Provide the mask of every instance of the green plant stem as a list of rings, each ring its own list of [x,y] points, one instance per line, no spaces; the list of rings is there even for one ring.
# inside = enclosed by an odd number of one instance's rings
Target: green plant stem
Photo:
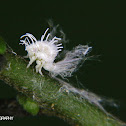
[[[81,97],[71,92],[67,92],[66,90],[61,90],[62,84],[45,74],[42,77],[40,74],[36,73],[33,67],[27,68],[29,69],[26,68],[28,63],[21,57],[13,54],[13,53],[7,51],[0,57],[5,57],[1,59],[0,60],[0,69],[1,67],[0,75],[0,79],[4,81],[11,86],[12,86],[18,91],[30,98],[38,104],[42,110],[42,112],[48,115],[54,115],[66,120],[70,123],[74,125],[83,126],[124,126],[124,123],[107,115],[96,106],[88,102],[88,100],[80,98]]]

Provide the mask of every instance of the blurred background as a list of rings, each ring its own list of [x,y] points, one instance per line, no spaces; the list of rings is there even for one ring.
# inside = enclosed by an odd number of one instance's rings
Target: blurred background
[[[55,0],[51,1],[47,0],[48,1],[29,1],[25,2],[21,1],[9,1],[5,0],[1,1],[0,8],[0,34],[14,51],[19,55],[25,56],[27,54],[24,50],[24,46],[19,45],[20,36],[27,32],[31,33],[38,39],[39,39],[48,26],[47,20],[52,19],[55,24],[59,24],[62,29],[66,35],[66,38],[70,41],[66,45],[66,49],[70,50],[79,44],[88,44],[93,47],[92,51],[89,56],[94,55],[94,56],[100,55],[97,59],[88,61],[76,72],[70,81],[72,83],[77,87],[87,89],[95,93],[100,96],[113,100],[118,104],[118,107],[109,107],[105,104],[106,109],[111,113],[120,119],[126,122],[126,80],[125,72],[126,54],[126,34],[126,12],[124,4],[117,1],[112,2],[96,1],[91,1],[79,0],[77,1],[73,0],[65,1],[67,0],[61,1]],[[48,126],[53,125],[57,126],[62,124],[63,126],[67,126],[68,124],[62,120],[52,117],[43,116],[39,117],[28,116],[21,118],[15,117],[12,125],[19,124],[24,121],[29,123],[32,122],[31,126],[32,125],[41,125]],[[0,81],[0,99],[3,100],[15,99],[17,92],[13,88],[8,86],[4,82]]]

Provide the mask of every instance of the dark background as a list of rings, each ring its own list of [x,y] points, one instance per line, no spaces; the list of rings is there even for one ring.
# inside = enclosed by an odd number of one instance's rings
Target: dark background
[[[119,106],[116,108],[108,108],[109,111],[115,115],[120,119],[126,122],[126,80],[125,72],[126,46],[126,24],[125,4],[118,1],[105,2],[103,1],[84,1],[86,0],[78,1],[73,0],[65,1],[60,1],[56,0],[50,1],[29,1],[25,2],[21,1],[9,1],[5,0],[1,1],[0,8],[0,34],[13,49],[18,55],[25,55],[24,47],[19,45],[19,37],[27,32],[32,33],[38,40],[48,26],[47,21],[48,19],[52,19],[55,24],[59,24],[65,33],[67,38],[69,42],[66,46],[69,51],[71,49],[79,44],[85,44],[90,43],[93,49],[90,55],[100,55],[100,57],[96,60],[87,61],[74,75],[72,79],[70,79],[72,83],[77,83],[76,87],[79,87],[81,82],[85,88],[101,96],[112,99],[116,100]],[[45,121],[45,126],[50,125],[67,125],[67,124],[60,120],[56,118],[44,117],[39,118],[33,117],[26,117],[27,122],[32,121],[38,125]],[[16,97],[16,91],[7,85],[0,81],[0,99],[8,99]],[[18,123],[23,122],[24,118],[19,120],[15,118],[17,124]]]

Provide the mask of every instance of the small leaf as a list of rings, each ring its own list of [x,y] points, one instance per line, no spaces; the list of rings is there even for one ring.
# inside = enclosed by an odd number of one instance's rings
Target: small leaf
[[[22,94],[18,94],[17,99],[20,105],[22,105],[24,109],[28,112],[33,115],[37,115],[38,111],[39,113],[39,108],[38,104],[31,99],[32,98],[27,98],[26,96]]]
[[[3,38],[1,36],[0,39],[0,54],[4,54],[6,50],[6,44]]]
[[[28,112],[33,115],[37,115],[37,114],[39,111],[39,107],[37,103],[29,99],[28,99],[24,105],[24,109]]]

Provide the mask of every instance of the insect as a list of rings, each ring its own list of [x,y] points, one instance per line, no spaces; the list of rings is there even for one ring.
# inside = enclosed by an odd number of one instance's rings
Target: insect
[[[31,59],[30,60],[28,66],[27,64],[27,69],[35,60],[37,65],[35,66],[36,70],[36,72],[38,72],[42,75],[43,75],[41,70],[43,68],[51,73],[52,76],[55,76],[60,75],[62,78],[67,77],[71,77],[73,72],[75,72],[77,69],[79,64],[82,64],[82,61],[86,60],[86,56],[92,48],[87,45],[79,45],[76,47],[71,51],[67,51],[63,60],[56,62],[55,61],[56,58],[60,51],[62,51],[63,47],[62,43],[63,41],[63,39],[55,36],[53,38],[52,32],[48,33],[49,29],[48,27],[42,36],[41,35],[41,40],[37,40],[32,34],[28,33],[25,33],[27,34],[21,36],[20,44],[25,45],[25,49],[27,52],[27,56],[24,57]]]

